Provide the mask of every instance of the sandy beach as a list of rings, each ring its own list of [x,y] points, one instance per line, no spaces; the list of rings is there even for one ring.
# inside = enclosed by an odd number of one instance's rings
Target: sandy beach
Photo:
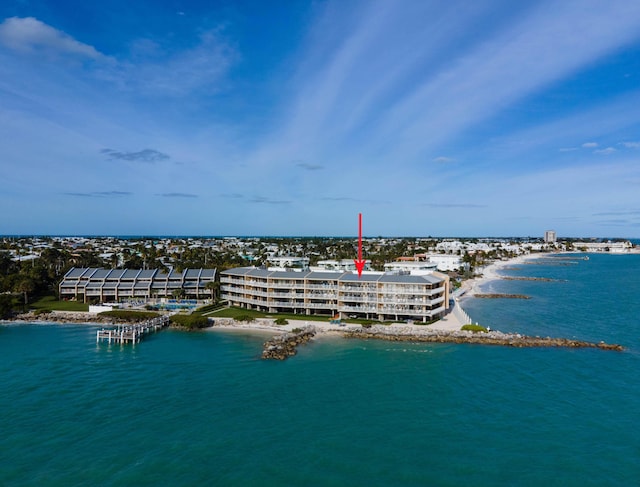
[[[465,296],[470,297],[485,291],[486,286],[492,281],[501,279],[501,275],[499,271],[505,268],[524,264],[528,261],[548,256],[548,254],[528,254],[515,257],[511,259],[495,261],[482,269],[482,276],[463,281],[460,290],[457,294],[461,297]]]

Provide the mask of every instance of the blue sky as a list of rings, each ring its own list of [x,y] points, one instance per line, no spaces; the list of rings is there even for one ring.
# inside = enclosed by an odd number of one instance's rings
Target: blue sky
[[[640,2],[625,0],[485,1],[430,0],[246,1],[132,1],[4,0],[0,5],[0,162],[2,170],[0,234],[243,235],[357,235],[357,214],[362,211],[364,235],[463,236],[537,236],[552,228],[561,236],[640,237]]]

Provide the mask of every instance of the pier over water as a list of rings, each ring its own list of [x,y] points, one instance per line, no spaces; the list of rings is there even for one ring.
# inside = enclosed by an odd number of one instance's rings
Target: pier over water
[[[96,340],[98,342],[106,340],[109,343],[138,343],[149,334],[157,331],[169,325],[169,315],[164,315],[141,323],[131,324],[118,324],[115,328],[107,329],[104,328],[97,331]]]

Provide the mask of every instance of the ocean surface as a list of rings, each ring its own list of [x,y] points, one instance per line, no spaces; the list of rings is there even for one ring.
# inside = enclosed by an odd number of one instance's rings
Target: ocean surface
[[[259,358],[265,335],[217,331],[195,332],[161,331],[134,347],[95,343],[95,327],[88,325],[7,324],[0,327],[0,486],[63,486],[196,485],[325,486],[424,485],[465,486],[569,486],[638,485],[640,468],[640,256],[590,255],[590,260],[546,259],[506,271],[509,275],[544,277],[555,281],[492,281],[485,291],[529,294],[531,300],[467,298],[462,304],[475,321],[505,331],[619,343],[628,348],[623,353],[584,349],[517,349],[472,345],[395,343],[324,338],[300,348],[298,355],[284,362],[266,362]]]

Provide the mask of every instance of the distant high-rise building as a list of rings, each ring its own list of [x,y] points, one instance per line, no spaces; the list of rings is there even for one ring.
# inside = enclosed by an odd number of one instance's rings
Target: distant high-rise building
[[[544,239],[545,243],[555,243],[557,239],[557,237],[556,232],[552,230],[549,230],[545,232]]]

